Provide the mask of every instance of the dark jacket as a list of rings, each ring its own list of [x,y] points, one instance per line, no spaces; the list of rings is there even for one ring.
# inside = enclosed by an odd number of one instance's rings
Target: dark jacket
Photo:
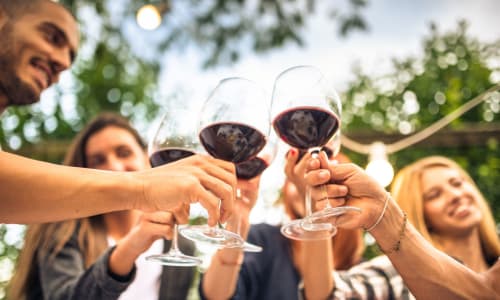
[[[260,300],[298,300],[298,288],[300,277],[298,270],[294,266],[291,250],[291,244],[290,240],[283,236],[280,231],[280,226],[275,226],[267,224],[258,224],[250,226],[247,242],[263,247],[263,251],[259,253],[244,252],[244,260],[239,275],[235,292],[231,299]],[[199,286],[199,291],[201,299],[206,299],[202,287],[203,277]]]
[[[115,247],[110,248],[103,253],[96,262],[85,270],[84,258],[77,242],[78,231],[77,229],[70,239],[52,261],[38,251],[36,265],[36,270],[33,281],[34,285],[28,292],[28,300],[58,300],[81,299],[106,300],[117,299],[135,278],[135,266],[128,278],[120,278],[111,274],[108,265],[110,255]],[[195,269],[191,267],[163,267],[160,285],[159,300],[186,299],[190,287],[193,280]],[[194,244],[179,235],[179,248],[186,254],[193,255],[195,249]],[[165,240],[164,253],[170,248],[171,242]]]

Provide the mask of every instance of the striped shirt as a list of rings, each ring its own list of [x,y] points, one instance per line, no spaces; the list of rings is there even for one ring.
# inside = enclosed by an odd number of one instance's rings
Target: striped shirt
[[[391,263],[387,256],[380,256],[357,265],[346,271],[334,271],[333,273],[336,286],[328,299],[351,300],[359,300],[363,299],[372,300],[385,300],[394,299],[403,300],[416,299],[404,284],[403,280]],[[305,299],[304,295],[303,282],[299,287],[300,298]]]

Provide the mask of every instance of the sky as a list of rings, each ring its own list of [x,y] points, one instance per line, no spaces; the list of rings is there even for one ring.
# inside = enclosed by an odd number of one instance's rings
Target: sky
[[[264,55],[248,55],[239,62],[231,66],[221,67],[204,72],[199,69],[199,52],[195,49],[189,49],[182,54],[169,55],[164,62],[163,76],[160,80],[162,91],[166,92],[182,88],[187,84],[191,87],[195,86],[202,99],[206,88],[211,89],[220,78],[238,75],[254,80],[270,91],[274,79],[280,72],[291,66],[301,64],[310,64],[319,66],[340,92],[351,78],[352,63],[359,62],[363,68],[371,74],[383,73],[387,71],[391,58],[421,54],[421,43],[424,35],[429,34],[429,22],[435,22],[442,31],[455,29],[458,20],[465,19],[470,23],[469,33],[484,42],[500,38],[500,19],[497,14],[500,9],[500,1],[494,0],[455,0],[390,1],[384,0],[373,1],[362,11],[370,28],[368,32],[357,32],[345,38],[336,35],[334,26],[324,18],[324,13],[318,12],[316,17],[312,19],[304,33],[307,46],[303,48],[292,45],[276,50]]]
[[[182,54],[169,55],[163,64],[163,70],[160,85],[163,93],[167,94],[171,91],[184,91],[193,102],[201,103],[220,79],[232,76],[243,76],[255,81],[271,93],[274,78],[281,72],[292,65],[309,64],[319,66],[340,93],[352,78],[352,67],[357,62],[367,74],[375,75],[390,72],[391,58],[405,58],[411,56],[422,57],[422,39],[428,35],[431,22],[437,24],[439,31],[444,32],[456,29],[458,21],[464,19],[469,22],[468,34],[484,42],[490,42],[500,38],[500,19],[497,14],[500,9],[500,1],[496,0],[449,0],[395,1],[379,0],[373,1],[362,11],[369,27],[369,32],[356,32],[345,38],[335,34],[335,28],[320,14],[312,19],[304,33],[307,46],[302,48],[292,45],[261,55],[248,55],[234,65],[220,67],[204,71],[200,70],[200,56],[196,49],[190,49]],[[281,217],[280,212],[270,206],[276,197],[276,187],[280,186],[283,179],[283,161],[279,154],[271,168],[264,173],[262,180],[263,197],[258,203],[251,216],[252,223],[263,221],[273,223],[279,222]]]

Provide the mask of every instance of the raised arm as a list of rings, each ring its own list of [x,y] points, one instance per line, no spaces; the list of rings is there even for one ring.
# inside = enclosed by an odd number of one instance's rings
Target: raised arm
[[[141,217],[138,224],[122,239],[119,241],[110,257],[108,266],[112,273],[121,276],[127,276],[133,269],[135,262],[140,255],[150,248],[153,242],[161,238],[171,239],[172,235],[172,231],[175,223],[183,224],[188,222],[189,215],[189,205],[183,204],[172,212],[161,211],[150,213],[144,213]]]
[[[333,264],[333,253],[331,243],[331,239],[324,240],[300,242],[301,269],[305,299],[327,299],[333,287],[333,278],[332,274]],[[295,185],[298,193],[302,199],[305,195],[305,191],[306,187],[303,179],[305,174],[308,169],[319,169],[319,160],[314,160],[311,165],[308,164],[311,153],[306,153],[303,158],[299,160],[299,153],[297,149],[290,149],[286,157],[285,172],[288,180]]]
[[[228,299],[232,297],[236,290],[239,274],[244,257],[242,249],[221,249],[216,252],[212,258],[210,265],[203,277],[201,288],[202,295],[208,299]],[[260,180],[260,176],[250,180],[240,180],[237,182],[241,192],[236,201],[235,212],[228,221],[226,229],[239,233],[246,240],[250,228],[249,217],[251,211],[258,197],[259,184]]]
[[[417,298],[456,299],[495,299],[500,297],[500,263],[498,262],[485,273],[479,274],[469,269],[435,248],[417,232],[415,228],[405,220],[404,214],[398,206],[387,194],[384,189],[377,184],[360,168],[352,164],[343,164],[339,165],[329,165],[330,178],[320,177],[328,174],[321,170],[313,171],[306,175],[306,181],[312,184],[319,182],[334,182],[345,186],[349,189],[347,205],[358,206],[364,211],[360,215],[352,214],[340,216],[336,221],[340,227],[349,228],[371,228],[381,216],[386,201],[388,201],[386,210],[379,223],[370,231],[398,271],[411,291]],[[331,188],[334,188],[335,184],[331,184]]]
[[[390,200],[389,205],[381,221],[371,232],[380,247],[386,251],[390,260],[403,278],[407,286],[418,299],[498,299],[500,295],[500,262],[483,274],[475,272],[455,260],[446,254],[438,250],[420,235],[416,229],[409,223],[405,224],[402,212],[394,201]],[[399,250],[395,250],[398,243],[400,243]],[[403,227],[406,227],[402,235]]]
[[[0,151],[0,223],[32,223],[54,221],[87,216],[113,211],[130,209],[134,208],[149,211],[173,209],[181,202],[188,203],[199,202],[209,211],[209,223],[214,225],[220,217],[222,221],[226,220],[232,211],[234,189],[236,182],[234,166],[230,163],[199,155],[160,167],[137,172],[114,172],[61,166],[29,159],[5,152]],[[222,202],[219,213],[219,198]]]

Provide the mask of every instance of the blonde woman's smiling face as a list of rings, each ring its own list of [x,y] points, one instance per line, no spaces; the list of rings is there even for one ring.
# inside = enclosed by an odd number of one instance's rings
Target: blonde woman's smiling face
[[[464,178],[461,175],[457,170],[447,167],[438,166],[429,168],[424,171],[421,178],[422,193],[425,219],[430,231],[436,234],[443,235],[462,235],[467,233],[478,226],[482,218],[482,214],[478,203],[479,195],[475,187]]]

